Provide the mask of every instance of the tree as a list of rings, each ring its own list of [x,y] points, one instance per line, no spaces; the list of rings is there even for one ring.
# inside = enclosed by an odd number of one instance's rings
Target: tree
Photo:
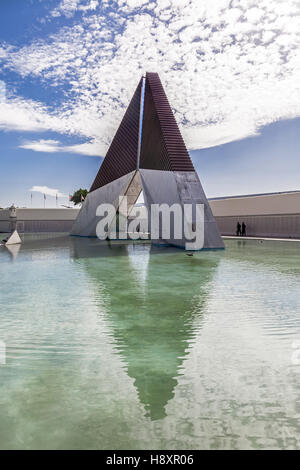
[[[88,193],[88,191],[89,190],[80,188],[79,190],[75,191],[73,195],[71,196],[70,201],[71,201],[76,205],[83,202],[83,201],[86,197]]]

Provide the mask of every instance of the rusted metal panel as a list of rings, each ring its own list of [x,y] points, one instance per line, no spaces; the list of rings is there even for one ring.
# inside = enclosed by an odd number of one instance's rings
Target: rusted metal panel
[[[139,168],[170,171],[194,171],[194,168],[165,93],[157,73],[147,73],[144,96],[143,119]],[[138,164],[137,160],[139,145],[139,133],[141,101],[142,79],[141,79],[132,99],[95,179],[90,191],[91,192],[137,169]]]
[[[103,161],[96,177],[91,187],[90,192],[91,192],[133,171],[137,168],[137,156],[139,136],[139,125],[140,113],[141,93],[142,79],[141,79],[113,140]]]
[[[159,77],[157,73],[146,73],[146,79],[144,103],[143,124],[140,163],[140,168],[170,171],[194,171],[193,165],[185,145],[166,95]]]

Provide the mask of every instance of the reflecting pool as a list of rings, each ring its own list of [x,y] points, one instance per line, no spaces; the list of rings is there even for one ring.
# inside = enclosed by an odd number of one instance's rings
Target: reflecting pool
[[[147,243],[108,243],[63,235],[25,236],[23,245],[0,249],[0,449],[201,449],[300,448],[300,242],[290,242],[247,240],[226,240],[226,251],[206,251],[189,256],[180,249],[154,247]]]

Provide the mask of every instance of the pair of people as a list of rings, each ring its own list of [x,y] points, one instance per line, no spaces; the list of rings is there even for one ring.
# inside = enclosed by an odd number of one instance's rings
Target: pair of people
[[[242,224],[242,226],[238,220],[236,230],[236,235],[239,236],[246,236],[246,225],[243,221]]]

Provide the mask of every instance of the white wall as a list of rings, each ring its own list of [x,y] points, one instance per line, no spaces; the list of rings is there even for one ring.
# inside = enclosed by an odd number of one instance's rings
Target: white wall
[[[300,214],[300,191],[298,192],[266,195],[245,197],[245,196],[211,200],[209,200],[214,216],[230,216],[253,215],[296,214]]]
[[[21,232],[69,232],[79,212],[79,209],[61,209],[63,208],[55,209],[35,209],[27,208],[25,209],[17,209],[17,229]],[[9,210],[0,210],[0,232],[8,232],[10,229]]]
[[[17,219],[21,221],[30,220],[70,220],[74,221],[76,219],[80,209],[55,208],[47,209],[40,208],[36,209],[27,208],[25,209],[17,209]]]

